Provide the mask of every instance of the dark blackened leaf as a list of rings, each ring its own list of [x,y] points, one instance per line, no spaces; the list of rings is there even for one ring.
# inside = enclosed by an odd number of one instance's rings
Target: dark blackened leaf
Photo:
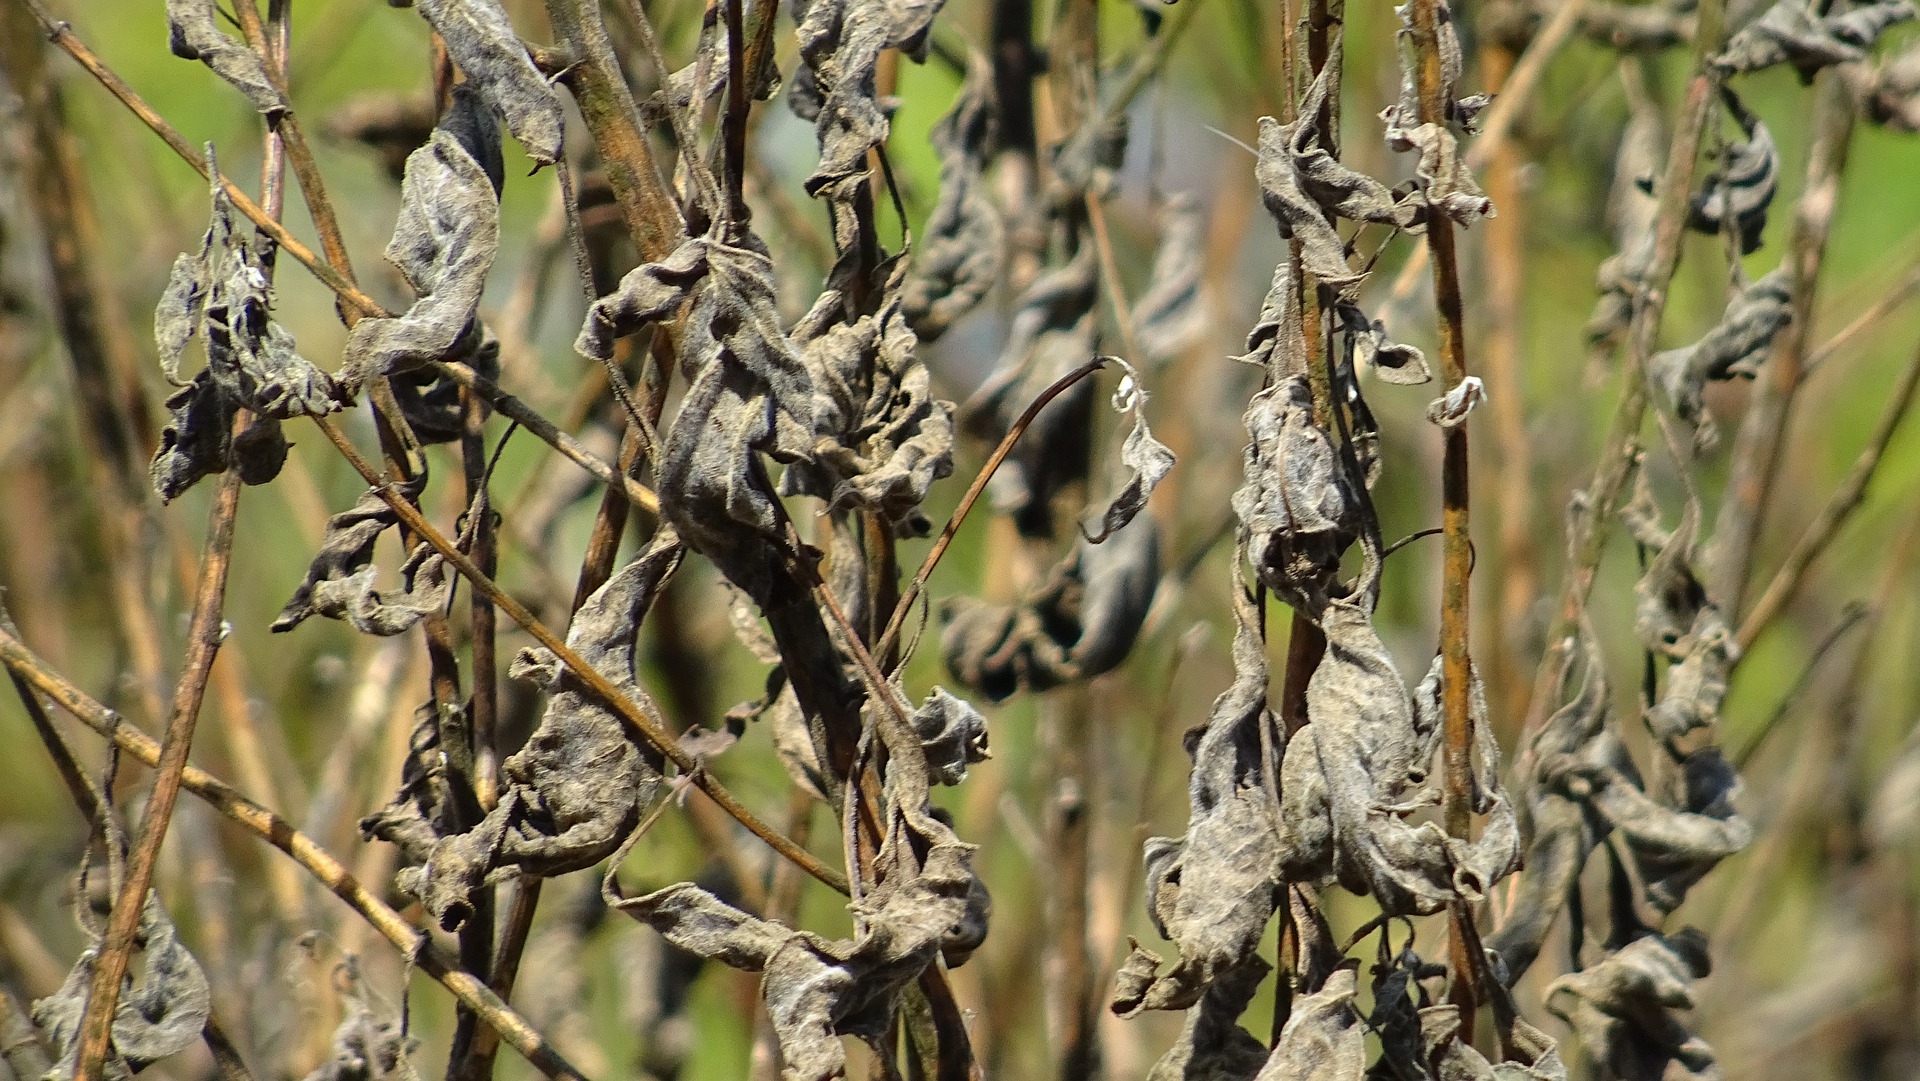
[[[1792,64],[1803,83],[1810,83],[1815,73],[1824,67],[1861,61],[1880,34],[1894,24],[1915,18],[1915,8],[1905,0],[1860,3],[1836,14],[1822,15],[1798,0],[1782,0],[1732,37],[1712,64],[1724,74],[1755,71],[1783,63]]]
[[[1741,254],[1750,254],[1760,247],[1768,211],[1778,184],[1779,156],[1767,127],[1754,114],[1750,113],[1732,91],[1722,87],[1722,97],[1746,139],[1728,145],[1722,163],[1706,177],[1702,190],[1693,195],[1687,226],[1705,234],[1719,234],[1730,221],[1739,238]]]
[[[564,133],[564,115],[558,99],[530,58],[498,0],[415,0],[421,14],[446,43],[449,54],[486,106],[505,122],[510,133],[536,162],[546,166],[558,160]]]
[[[206,371],[201,372],[186,386],[175,391],[165,402],[169,415],[149,470],[153,484],[163,503],[171,501],[202,478],[225,471],[229,463],[233,406]]]
[[[1247,353],[1233,358],[1238,362],[1267,368],[1272,382],[1277,383],[1290,376],[1304,375],[1308,361],[1299,301],[1299,287],[1291,258],[1277,263],[1256,324],[1246,337]]]
[[[175,927],[153,892],[149,891],[139,921],[138,936],[143,945],[138,984],[129,976],[123,983],[113,1016],[106,1076],[124,1079],[199,1042],[210,1014],[210,990],[201,966],[179,941]],[[32,1003],[32,1017],[52,1047],[57,1065],[48,1078],[66,1081],[74,1076],[81,1024],[101,944],[96,938],[81,955],[57,993]]]
[[[953,678],[994,702],[1021,690],[1040,692],[1073,680],[1087,679],[1117,667],[1130,651],[1152,603],[1159,577],[1159,526],[1147,515],[1117,531],[1106,543],[1095,545],[1083,540],[1037,589],[1013,605],[992,605],[961,597],[950,602],[940,648]]]
[[[228,425],[233,407],[243,407],[263,416],[279,418],[330,413],[339,408],[332,379],[296,353],[292,336],[271,318],[273,242],[237,225],[234,207],[219,183],[210,184],[212,208],[210,223],[198,253],[178,255],[155,313],[155,337],[163,369],[171,383],[181,387],[181,359],[188,340],[196,333],[201,336],[208,360],[206,378],[227,400]],[[209,168],[217,170],[211,147],[207,148]]]
[[[1590,969],[1562,976],[1547,987],[1547,1008],[1572,1026],[1602,1075],[1620,1081],[1674,1081],[1720,1077],[1712,1048],[1688,1030],[1680,1015],[1694,1007],[1693,983],[1710,972],[1705,935],[1689,927],[1670,936],[1650,935],[1633,941]]]
[[[1383,321],[1369,318],[1356,304],[1343,300],[1338,302],[1336,309],[1342,321],[1342,330],[1351,336],[1354,346],[1354,365],[1361,370],[1372,368],[1383,382],[1399,385],[1415,385],[1427,383],[1432,378],[1422,352],[1416,347],[1392,341],[1387,335]]]
[[[350,955],[342,966],[345,987],[342,993],[344,1015],[333,1034],[330,1058],[304,1077],[304,1081],[418,1081],[410,1057],[418,1042],[408,1036],[395,1010],[379,1002],[359,972],[357,960]]]
[[[941,784],[956,785],[964,780],[968,766],[989,758],[987,721],[972,705],[937,686],[912,715],[909,721],[922,741],[934,781]]]
[[[994,144],[998,105],[993,95],[993,71],[986,58],[975,53],[969,60],[966,78],[951,109],[935,126],[929,138],[939,161],[939,197],[912,258],[912,269],[903,293],[901,305],[916,335],[931,342],[975,307],[999,279],[1004,262],[1006,225],[985,181],[984,171]]]
[[[503,763],[504,789],[496,806],[470,832],[439,838],[424,866],[408,869],[396,880],[402,889],[420,898],[446,929],[458,928],[471,914],[471,894],[493,875],[513,867],[525,874],[552,877],[583,869],[611,855],[632,831],[660,783],[661,753],[639,741],[617,714],[567,668],[560,671],[541,721],[526,745]],[[567,645],[627,698],[649,709],[652,702],[638,684],[634,669],[638,625],[684,553],[671,529],[661,530],[647,550],[615,574],[580,607],[568,632]]]
[[[993,372],[960,411],[965,431],[989,445],[997,444],[1036,397],[1053,383],[1095,355],[1095,311],[1098,279],[1095,247],[1087,243],[1068,264],[1043,271],[1021,296],[1002,354]],[[1052,499],[1065,487],[1085,479],[1089,460],[1093,386],[1084,380],[1058,396],[1036,417],[994,477],[990,488],[997,509],[1012,515],[1022,535],[1043,537],[1053,535]]]
[[[1146,1010],[1184,1009],[1198,1003],[1210,984],[1250,962],[1272,916],[1280,883],[1282,827],[1273,794],[1278,738],[1276,720],[1267,705],[1268,669],[1248,601],[1236,603],[1235,680],[1214,702],[1210,717],[1192,745],[1189,822],[1184,842],[1176,851],[1163,843],[1149,866],[1150,910],[1179,950],[1179,961],[1165,973],[1141,970],[1151,977],[1125,990],[1114,1006],[1124,1017]]]
[[[221,32],[218,22],[219,14],[215,0],[166,0],[171,52],[177,57],[200,61],[247,97],[257,110],[271,119],[276,119],[289,108],[284,98],[268,78],[259,55],[253,49]]]
[[[347,511],[329,518],[325,535],[305,579],[270,627],[275,632],[289,631],[313,615],[345,620],[363,633],[384,637],[403,633],[427,615],[444,607],[451,584],[441,555],[423,542],[415,546],[400,570],[404,587],[399,593],[376,591],[377,569],[373,563],[375,542],[383,532],[398,525],[397,516],[378,490],[369,490]],[[425,473],[398,487],[400,496],[415,502],[425,485]]]
[[[1147,366],[1168,364],[1188,349],[1206,341],[1212,326],[1203,279],[1205,216],[1193,195],[1180,191],[1170,196],[1160,211],[1160,237],[1146,289],[1132,309],[1134,336]]]
[[[1244,460],[1245,480],[1231,500],[1258,579],[1289,604],[1314,612],[1336,591],[1340,557],[1360,534],[1361,510],[1328,434],[1315,424],[1311,394],[1304,374],[1280,380],[1253,398],[1244,417],[1250,437]]]
[[[1692,345],[1655,354],[1649,361],[1651,379],[1662,390],[1675,416],[1693,430],[1695,447],[1705,452],[1717,444],[1717,429],[1705,408],[1702,396],[1706,381],[1727,381],[1737,377],[1754,378],[1775,337],[1792,319],[1789,269],[1783,266],[1745,287],[1727,306],[1718,324]]]
[[[1132,366],[1116,358],[1110,358],[1121,365],[1125,372],[1112,398],[1113,409],[1122,414],[1132,413],[1133,425],[1122,446],[1121,463],[1128,473],[1125,483],[1099,514],[1097,525],[1089,525],[1093,516],[1082,523],[1082,533],[1088,541],[1098,545],[1124,527],[1144,508],[1153,491],[1175,465],[1175,456],[1171,450],[1154,438],[1145,420],[1144,406],[1149,397]]]
[[[874,311],[847,323],[837,290],[830,289],[791,335],[812,380],[815,433],[809,461],[791,466],[783,479],[783,492],[813,495],[826,501],[831,512],[858,507],[881,517],[901,536],[924,536],[932,526],[919,508],[933,482],[952,473],[953,404],[932,397],[930,373],[916,355],[917,339],[900,308],[904,266],[897,263]]]
[[[458,358],[478,348],[482,337],[474,317],[485,281],[498,249],[501,156],[497,127],[483,107],[481,97],[469,82],[454,88],[453,104],[428,143],[408,157],[400,214],[385,256],[402,272],[418,297],[406,313],[395,318],[364,318],[353,327],[343,353],[342,383],[356,392],[369,378],[411,370],[437,360]]]

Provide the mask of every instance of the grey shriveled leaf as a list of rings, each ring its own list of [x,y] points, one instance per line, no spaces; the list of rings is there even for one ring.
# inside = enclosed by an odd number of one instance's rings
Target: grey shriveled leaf
[[[1466,166],[1453,133],[1440,124],[1420,124],[1402,134],[1409,147],[1418,151],[1416,173],[1427,205],[1463,227],[1480,218],[1493,216],[1495,212],[1491,201],[1478,186]]]
[[[1657,353],[1650,360],[1650,377],[1666,397],[1676,417],[1693,429],[1696,448],[1707,450],[1717,443],[1717,430],[1702,401],[1704,386],[1707,381],[1728,381],[1736,377],[1754,378],[1775,337],[1792,320],[1789,271],[1784,265],[1747,286],[1726,308],[1719,322],[1698,341],[1689,346]]]
[[[1864,116],[1872,122],[1894,131],[1907,132],[1920,131],[1920,45],[1911,45],[1897,55],[1878,64],[1870,72],[1861,67],[1841,68],[1841,73],[1854,93]]]
[[[1133,425],[1123,443],[1120,460],[1128,475],[1120,490],[1097,515],[1098,525],[1090,526],[1093,516],[1082,523],[1082,533],[1088,541],[1098,545],[1127,525],[1145,506],[1153,491],[1177,463],[1173,452],[1153,437],[1145,419],[1144,406],[1149,397],[1132,366],[1113,358],[1125,372],[1111,400],[1116,412],[1133,415]]]
[[[940,646],[948,670],[958,682],[996,703],[1022,690],[1038,693],[1071,681],[1087,679],[1117,667],[1129,653],[1154,599],[1159,577],[1159,529],[1151,516],[1142,516],[1115,533],[1106,543],[1095,545],[1083,539],[1037,588],[1013,605],[995,605],[960,596],[949,603]]]
[[[1421,351],[1416,347],[1392,341],[1387,335],[1383,321],[1369,318],[1356,304],[1343,300],[1338,302],[1336,310],[1342,322],[1342,330],[1351,336],[1354,346],[1354,363],[1357,369],[1372,369],[1383,382],[1399,385],[1419,385],[1430,381],[1432,377]]]
[[[1670,1081],[1719,1079],[1720,1073],[1712,1048],[1689,1031],[1679,1015],[1694,1006],[1692,984],[1710,972],[1705,935],[1689,927],[1670,936],[1651,935],[1635,940],[1590,969],[1560,977],[1546,988],[1547,1008],[1572,1026],[1603,1077],[1618,1081]]]
[[[149,468],[154,488],[164,504],[169,502],[202,478],[225,471],[229,463],[234,406],[204,370],[187,385],[175,391],[165,402],[169,416],[161,432],[159,445]]]
[[[304,1081],[418,1081],[410,1056],[418,1043],[408,1035],[396,1012],[378,1001],[359,974],[357,960],[349,956],[343,967],[346,986],[341,996],[343,1016],[333,1033],[330,1057],[305,1076]]]
[[[1409,43],[1414,35],[1412,2],[1393,8],[1401,23],[1397,35],[1401,85],[1398,100],[1379,115],[1386,128],[1386,140],[1390,149],[1404,152],[1418,144],[1412,133],[1420,126],[1418,76],[1419,57]],[[1458,97],[1458,85],[1465,72],[1464,56],[1450,5],[1444,0],[1440,0],[1435,11],[1440,90],[1445,104],[1447,122],[1468,126],[1488,101],[1484,96]]]
[[[223,33],[219,28],[219,12],[215,0],[167,0],[166,6],[171,50],[175,56],[190,60],[198,60],[247,97],[258,111],[273,119],[288,111],[287,102],[268,77],[259,55],[253,49]]]
[[[1741,254],[1750,254],[1760,247],[1769,209],[1777,188],[1780,157],[1766,125],[1747,109],[1731,90],[1722,87],[1722,98],[1746,139],[1729,144],[1724,158],[1705,179],[1701,190],[1692,196],[1687,227],[1710,235],[1720,233],[1730,221],[1738,237]]]
[[[1256,955],[1249,955],[1243,963],[1216,975],[1197,1004],[1188,1010],[1180,1037],[1149,1071],[1146,1081],[1250,1081],[1266,1061],[1268,1049],[1237,1023],[1272,966]],[[1131,1000],[1142,973],[1157,965],[1158,959],[1135,943],[1116,980],[1115,1012],[1126,1016],[1123,1003]]]
[[[497,128],[469,83],[454,89],[453,104],[428,143],[408,157],[399,216],[385,255],[402,273],[418,297],[406,313],[394,318],[363,318],[354,327],[343,350],[342,384],[355,391],[371,378],[411,370],[436,360],[457,359],[479,347],[482,338],[475,315],[484,284],[498,249],[501,157]]]
[[[1821,15],[1801,0],[1781,0],[1733,36],[1712,62],[1724,74],[1750,72],[1784,63],[1792,65],[1804,83],[1809,83],[1820,68],[1863,60],[1872,44],[1889,26],[1915,18],[1915,8],[1905,0],[1874,0],[1850,6],[1840,13]]]
[[[1255,1081],[1361,1081],[1366,1071],[1366,1026],[1357,1006],[1357,977],[1352,967],[1336,969],[1321,990],[1294,1001],[1288,1019]]]
[[[586,868],[611,855],[634,828],[661,781],[661,752],[637,739],[621,718],[567,667],[560,670],[541,721],[523,748],[503,762],[503,788],[496,806],[470,831],[438,838],[422,865],[400,873],[398,886],[421,900],[444,928],[457,929],[472,913],[471,894],[492,876],[513,867],[525,874],[553,877]],[[662,529],[648,548],[595,591],[574,615],[566,645],[631,701],[651,705],[634,672],[639,623],[682,557],[683,549],[671,529]],[[363,832],[384,837],[392,821],[378,814],[362,823]]]
[[[603,362],[613,359],[614,340],[667,317],[685,301],[708,271],[706,241],[690,239],[681,243],[665,260],[641,265],[625,275],[613,293],[593,301],[574,345],[582,356]]]
[[[1160,235],[1146,289],[1132,307],[1134,337],[1148,366],[1166,364],[1205,340],[1212,326],[1203,277],[1206,218],[1197,200],[1188,192],[1175,192],[1159,211]]]
[[[805,70],[794,83],[795,111],[815,122],[820,151],[819,165],[804,183],[810,195],[827,191],[836,202],[851,194],[845,182],[865,176],[868,150],[885,142],[890,125],[877,93],[876,75],[878,58],[884,49],[893,48],[923,58],[927,32],[942,3],[937,0],[811,0],[795,9],[796,33]]]
[[[937,686],[911,716],[910,722],[922,740],[933,779],[939,784],[958,785],[965,779],[968,766],[989,758],[987,721],[972,705]]]
[[[498,0],[414,0],[422,16],[444,40],[449,55],[489,109],[506,123],[507,129],[537,163],[550,166],[559,158],[564,132],[564,116],[558,97],[533,63]]]
[[[1261,582],[1289,604],[1315,611],[1336,588],[1340,558],[1360,534],[1360,508],[1334,446],[1325,431],[1315,424],[1311,394],[1304,374],[1281,379],[1252,398],[1244,418],[1250,438],[1244,457],[1244,482],[1231,499],[1252,564]]]
[[[1596,273],[1596,287],[1600,296],[1584,330],[1588,342],[1611,349],[1624,339],[1636,298],[1644,287],[1654,260],[1654,222],[1658,212],[1658,202],[1638,182],[1660,169],[1667,146],[1660,111],[1642,95],[1631,95],[1628,102],[1630,116],[1616,153],[1608,205],[1608,220],[1617,251],[1602,262]]]
[[[139,982],[125,978],[115,1007],[105,1073],[108,1078],[126,1078],[199,1042],[210,1015],[210,990],[200,964],[178,939],[176,928],[155,894],[149,890],[139,919],[138,934],[142,947]],[[47,1076],[52,1081],[68,1081],[74,1074],[80,1029],[101,945],[96,937],[82,953],[56,994],[33,1002],[31,1015],[52,1048],[57,1067]]]
[[[1443,397],[1435,399],[1427,406],[1427,419],[1444,429],[1456,428],[1465,422],[1475,406],[1487,397],[1483,381],[1478,376],[1467,376],[1447,391]]]
[[[1066,264],[1043,271],[1022,294],[1007,335],[1006,344],[993,372],[961,409],[961,425],[972,436],[990,445],[998,443],[1040,392],[1095,355],[1095,313],[1098,279],[1094,245],[1086,244]],[[996,509],[1012,515],[1022,536],[1052,536],[1053,529],[1052,502],[1062,488],[1085,479],[1090,451],[1093,386],[1084,380],[1059,395],[1041,411],[994,476],[990,488]]]
[[[1584,35],[1623,53],[1640,53],[1655,52],[1684,43],[1692,38],[1696,23],[1693,4],[1685,0],[1666,0],[1658,3],[1617,3],[1595,2],[1586,4],[1579,15],[1580,30]]]
[[[939,162],[939,198],[916,245],[901,303],[912,329],[923,340],[932,342],[979,303],[1000,278],[1005,258],[1006,225],[983,175],[994,144],[998,105],[993,95],[993,69],[985,58],[975,53],[969,59],[966,77],[951,109],[935,124],[929,138]]]
[[[1290,376],[1304,375],[1308,359],[1298,295],[1299,288],[1291,258],[1277,263],[1257,321],[1245,340],[1248,353],[1232,358],[1238,362],[1267,368],[1271,381],[1277,383]]]
[[[1281,825],[1272,793],[1279,736],[1275,718],[1267,706],[1268,668],[1246,603],[1236,605],[1237,625],[1233,650],[1236,678],[1214,703],[1210,717],[1191,746],[1193,765],[1189,783],[1189,824],[1184,840],[1176,849],[1164,843],[1149,848],[1149,904],[1156,921],[1179,948],[1178,962],[1164,974],[1151,969],[1114,1004],[1124,1017],[1146,1010],[1184,1009],[1197,1003],[1212,982],[1246,964],[1254,954],[1273,913],[1280,883]]]
[[[396,514],[377,490],[369,490],[348,510],[329,519],[320,549],[310,564],[306,578],[270,626],[275,633],[289,631],[314,614],[347,621],[363,633],[385,637],[404,633],[425,616],[445,606],[451,583],[440,555],[423,541],[415,546],[400,570],[404,587],[399,593],[376,591],[377,569],[373,562],[375,542],[382,533],[399,525]],[[425,473],[398,488],[401,496],[415,502],[425,485]]]

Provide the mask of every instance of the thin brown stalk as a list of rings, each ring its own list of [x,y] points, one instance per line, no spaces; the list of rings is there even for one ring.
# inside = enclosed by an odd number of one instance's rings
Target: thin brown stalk
[[[433,547],[478,590],[485,592],[496,606],[553,653],[588,689],[616,712],[622,720],[656,748],[734,818],[782,856],[793,861],[828,886],[845,893],[846,879],[753,815],[669,735],[665,727],[617,689],[605,677],[592,668],[526,608],[479,570],[469,557],[430,524],[361,455],[329,419],[317,416],[314,422],[396,514],[403,525]]]
[[[1725,612],[1736,615],[1742,611],[1755,551],[1777,477],[1791,419],[1792,402],[1803,379],[1816,293],[1853,133],[1857,108],[1838,68],[1830,68],[1818,75],[1811,128],[1814,133],[1804,192],[1798,203],[1786,246],[1792,320],[1776,338],[1740,426],[1731,457],[1731,470],[1718,512],[1707,580],[1708,592]]]
[[[39,1031],[19,1002],[7,989],[0,987],[0,1056],[12,1070],[15,1077],[23,1080],[44,1077],[53,1070],[50,1052],[42,1040]]]
[[[1448,834],[1464,840],[1472,836],[1472,736],[1469,709],[1470,654],[1469,583],[1473,548],[1469,531],[1469,474],[1467,426],[1462,422],[1444,430],[1443,491],[1443,581],[1440,622],[1445,750],[1444,818]],[[1453,223],[1443,215],[1434,215],[1426,228],[1439,321],[1440,353],[1443,377],[1450,392],[1467,378],[1463,309],[1454,246]],[[1413,43],[1418,59],[1419,117],[1423,123],[1446,124],[1447,103],[1438,46],[1439,0],[1413,0]],[[1450,906],[1450,999],[1460,1008],[1462,1032],[1471,1040],[1474,1008],[1480,999],[1478,970],[1484,962],[1472,947],[1472,912],[1463,902]]]
[[[1793,597],[1812,564],[1829,545],[1849,517],[1859,507],[1891,441],[1911,407],[1920,379],[1920,353],[1916,353],[1900,372],[1870,436],[1843,481],[1801,535],[1740,625],[1735,639],[1744,652]]]
[[[1803,375],[1808,377],[1861,336],[1880,326],[1920,290],[1920,257],[1914,257],[1897,283],[1815,350],[1806,361]],[[1910,251],[1915,247],[1912,242],[1902,242],[1901,247]]]
[[[96,1081],[102,1077],[111,1038],[112,1023],[159,850],[171,820],[213,660],[226,633],[222,615],[240,487],[238,470],[230,469],[222,475],[211,513],[201,579],[195,596],[186,652],[157,761],[155,781],[100,948],[79,1032],[75,1076],[80,1081]],[[235,427],[251,423],[243,416]]]
[[[195,794],[237,825],[286,853],[362,916],[417,966],[494,1027],[544,1075],[555,1078],[582,1077],[545,1039],[474,976],[465,971],[343,867],[332,855],[280,816],[249,799],[215,776],[189,765],[179,772],[179,787]],[[0,627],[0,662],[86,725],[115,743],[123,752],[156,769],[162,760],[163,747],[49,668],[9,631]]]

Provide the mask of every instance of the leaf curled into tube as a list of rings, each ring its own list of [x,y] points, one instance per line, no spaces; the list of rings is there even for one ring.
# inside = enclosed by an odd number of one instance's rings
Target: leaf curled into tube
[[[1748,110],[1731,89],[1721,87],[1722,100],[1746,138],[1728,145],[1724,159],[1705,179],[1701,190],[1692,196],[1687,224],[1690,229],[1713,236],[1731,225],[1738,238],[1741,255],[1750,254],[1760,247],[1770,205],[1778,185],[1779,155],[1767,126]],[[1651,192],[1651,179],[1643,178],[1640,182],[1644,189]]]
[[[1706,382],[1754,377],[1778,333],[1792,320],[1789,271],[1784,265],[1747,286],[1728,304],[1719,322],[1698,341],[1689,346],[1657,353],[1649,361],[1649,376],[1665,396],[1675,416],[1692,430],[1695,448],[1708,451],[1718,442],[1718,430],[1704,406],[1703,393]]]
[[[536,162],[545,166],[558,160],[564,132],[564,114],[556,95],[531,60],[498,0],[414,0],[422,16],[443,39],[454,62],[488,109],[506,123],[508,130]]]
[[[1089,542],[1099,544],[1124,527],[1144,508],[1153,491],[1175,465],[1175,456],[1171,450],[1154,438],[1145,420],[1144,407],[1149,396],[1139,382],[1139,375],[1132,366],[1117,358],[1104,358],[1120,365],[1124,373],[1113,395],[1112,404],[1116,412],[1133,415],[1133,424],[1122,446],[1121,463],[1128,472],[1127,480],[1098,516],[1097,527],[1082,523],[1082,533]]]

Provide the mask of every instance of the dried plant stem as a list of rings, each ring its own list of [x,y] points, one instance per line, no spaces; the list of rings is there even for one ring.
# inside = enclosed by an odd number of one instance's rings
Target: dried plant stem
[[[1828,546],[1852,512],[1860,505],[1893,437],[1909,411],[1920,382],[1920,353],[1916,353],[1901,370],[1870,436],[1844,480],[1801,535],[1739,627],[1736,638],[1742,651],[1747,650],[1796,593],[1810,566]]]
[[[1680,121],[1673,132],[1665,168],[1656,188],[1655,244],[1651,269],[1635,300],[1622,387],[1592,480],[1584,489],[1569,531],[1569,563],[1557,595],[1553,617],[1528,703],[1521,745],[1545,722],[1572,649],[1571,633],[1578,613],[1586,608],[1622,491],[1637,458],[1639,436],[1648,403],[1646,369],[1667,301],[1667,292],[1679,260],[1696,160],[1705,128],[1714,107],[1716,78],[1707,64],[1721,41],[1725,0],[1704,0],[1699,9],[1695,48],[1695,73],[1689,80]]]
[[[1854,339],[1878,326],[1920,291],[1920,257],[1910,259],[1906,270],[1896,284],[1815,350],[1806,362],[1803,377],[1811,377],[1813,373],[1852,343]],[[1914,251],[1915,243],[1909,239],[1898,246],[1904,250]]]
[[[0,988],[0,1059],[4,1059],[16,1077],[22,1081],[44,1077],[53,1070],[50,1052],[42,1041],[39,1031],[18,1001],[5,988]]]
[[[1469,580],[1472,556],[1469,528],[1469,471],[1467,426],[1463,422],[1444,429],[1443,486],[1443,582],[1440,621],[1445,762],[1444,819],[1448,834],[1466,840],[1472,832],[1472,737],[1469,710],[1470,655]],[[1467,377],[1462,305],[1451,220],[1435,214],[1426,229],[1439,321],[1440,353],[1443,377],[1450,391]],[[1448,103],[1442,81],[1438,42],[1439,0],[1413,0],[1413,41],[1418,60],[1419,118],[1423,123],[1446,124]],[[1470,1041],[1474,1030],[1473,1012],[1479,1000],[1478,970],[1484,963],[1472,946],[1472,913],[1463,902],[1450,906],[1450,998],[1460,1009],[1462,1034]]]
[[[847,889],[846,878],[758,819],[738,801],[656,721],[583,660],[536,617],[479,570],[470,558],[436,529],[378,473],[374,470],[330,420],[316,417],[315,422],[374,490],[389,504],[403,525],[440,552],[470,583],[564,663],[589,690],[614,710],[625,722],[671,761],[730,815],[784,857],[795,862],[820,881],[844,893]]]
[[[170,823],[214,658],[226,633],[222,612],[241,482],[237,470],[230,469],[221,475],[211,513],[201,577],[195,597],[185,656],[156,765],[156,778],[95,963],[85,1011],[79,1028],[75,1077],[80,1081],[97,1081],[102,1077],[111,1038],[112,1021],[152,877],[154,863]],[[251,420],[242,415],[235,427],[245,427]]]
[[[348,872],[333,856],[279,815],[257,804],[206,771],[188,765],[179,773],[179,786],[197,795],[228,819],[287,854],[355,910],[415,964],[493,1026],[545,1076],[557,1078],[582,1078],[581,1074],[563,1059],[528,1023],[491,992],[480,979],[467,972]],[[160,745],[50,669],[9,631],[0,627],[0,663],[138,761],[155,768],[164,754]]]
[[[1836,67],[1818,74],[1812,128],[1814,134],[1804,189],[1786,242],[1792,319],[1776,338],[1740,426],[1731,457],[1731,470],[1716,521],[1707,582],[1709,594],[1726,613],[1737,616],[1742,610],[1756,546],[1777,475],[1791,417],[1792,402],[1803,378],[1816,292],[1853,133],[1856,109],[1850,92]]]

